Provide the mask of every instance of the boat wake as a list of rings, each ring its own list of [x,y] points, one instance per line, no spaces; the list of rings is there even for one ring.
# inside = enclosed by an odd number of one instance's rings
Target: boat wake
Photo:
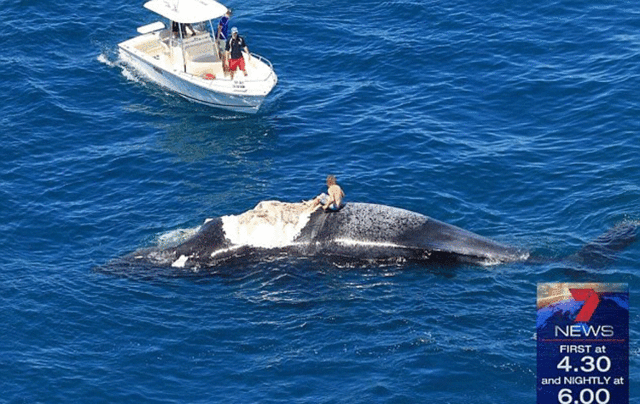
[[[111,60],[108,54],[106,53],[102,53],[98,55],[97,59],[99,62],[104,64],[110,67],[114,67],[117,66],[118,60]]]
[[[118,54],[111,55],[109,51],[104,51],[96,57],[97,61],[111,68],[121,68],[121,73],[127,80],[145,85],[146,84],[139,76],[134,69],[128,66],[128,64],[120,58]]]

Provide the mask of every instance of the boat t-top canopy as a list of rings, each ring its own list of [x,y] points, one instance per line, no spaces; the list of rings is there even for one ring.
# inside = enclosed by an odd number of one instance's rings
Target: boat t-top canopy
[[[189,23],[196,23],[216,19],[226,14],[228,8],[214,0],[151,0],[144,4],[144,7],[172,21],[184,24]]]

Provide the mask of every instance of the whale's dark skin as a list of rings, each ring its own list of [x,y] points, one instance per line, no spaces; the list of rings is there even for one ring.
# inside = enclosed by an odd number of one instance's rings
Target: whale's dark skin
[[[235,258],[258,259],[282,254],[304,257],[323,257],[342,262],[379,261],[401,260],[445,264],[467,263],[480,264],[493,264],[526,260],[528,256],[526,252],[496,242],[460,228],[411,211],[382,205],[359,203],[347,203],[340,211],[328,212],[319,209],[311,214],[309,220],[291,244],[281,248],[268,249],[248,246],[236,246],[226,237],[222,218],[216,218],[205,223],[196,234],[181,244],[172,248],[143,250],[130,255],[130,259],[147,261],[159,265],[173,265],[187,268],[215,266]],[[181,257],[182,263],[174,265]]]
[[[437,263],[489,263],[508,262],[522,260],[527,254],[517,249],[506,246],[460,228],[411,211],[381,205],[358,203],[350,203],[337,212],[328,212],[317,211],[312,214],[309,224],[301,231],[298,241],[302,241],[299,253],[309,256],[319,255],[344,259],[391,259],[400,257],[413,261],[427,261]]]
[[[225,232],[224,218],[216,218],[209,220],[192,236],[179,245],[163,248],[157,247],[137,251],[112,264],[121,268],[135,267],[141,264],[149,264],[155,267],[200,268],[210,268],[225,264],[235,265],[250,262],[257,262],[283,256],[325,258],[338,263],[402,262],[406,261],[442,265],[470,264],[489,265],[511,262],[541,263],[561,260],[595,268],[607,265],[615,258],[616,253],[635,241],[638,231],[639,221],[624,222],[609,230],[571,256],[560,258],[531,257],[527,251],[502,244],[460,228],[408,210],[381,205],[361,203],[349,203],[337,212],[325,212],[321,208],[310,214],[309,219],[293,240],[282,247],[270,248],[234,244]]]

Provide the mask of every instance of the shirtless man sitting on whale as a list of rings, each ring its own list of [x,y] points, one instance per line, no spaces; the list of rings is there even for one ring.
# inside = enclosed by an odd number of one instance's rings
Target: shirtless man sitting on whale
[[[326,182],[328,189],[327,194],[323,193],[318,196],[314,199],[309,202],[310,206],[316,210],[321,206],[325,210],[335,211],[339,210],[342,206],[342,201],[345,196],[344,192],[338,184],[334,175],[328,175]]]

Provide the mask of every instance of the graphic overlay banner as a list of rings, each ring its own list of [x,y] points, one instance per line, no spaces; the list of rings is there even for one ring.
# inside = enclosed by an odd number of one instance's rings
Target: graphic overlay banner
[[[629,301],[627,284],[597,283],[538,283],[537,299],[537,404],[629,404]]]

